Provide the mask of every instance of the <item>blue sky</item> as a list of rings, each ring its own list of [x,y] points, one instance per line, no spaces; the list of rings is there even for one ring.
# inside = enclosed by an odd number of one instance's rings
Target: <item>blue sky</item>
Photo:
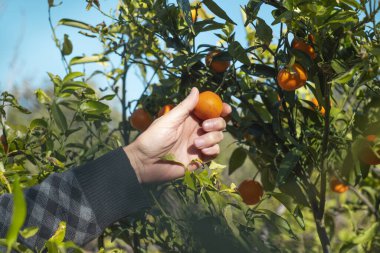
[[[59,53],[54,44],[48,21],[48,7],[47,0],[34,1],[16,0],[9,1],[5,0],[0,0],[0,33],[2,38],[0,49],[1,60],[0,65],[0,91],[19,87],[26,79],[33,89],[46,87],[47,71],[60,75],[64,75],[64,70]],[[94,9],[85,11],[86,4],[85,0],[62,0],[62,5],[52,9],[53,25],[63,18],[77,19],[95,25],[107,19]],[[70,57],[85,54],[89,55],[101,52],[101,44],[95,39],[88,38],[79,34],[77,29],[60,26],[57,29],[57,35],[61,40],[66,32],[74,44],[74,50]],[[238,25],[236,32],[238,40],[244,42],[245,31],[242,22],[240,6],[244,6],[249,0],[215,0]],[[130,71],[128,76],[129,90],[129,99],[138,98],[144,87],[134,71]],[[116,7],[118,0],[100,0],[102,11],[108,12]],[[198,43],[216,44],[218,37],[207,34],[197,39]],[[270,8],[266,7],[260,11],[260,15],[270,24],[271,20]],[[96,64],[91,64],[85,67],[87,71],[101,67]],[[101,87],[104,80],[98,79],[97,84]],[[83,66],[78,66],[77,70],[81,71]]]

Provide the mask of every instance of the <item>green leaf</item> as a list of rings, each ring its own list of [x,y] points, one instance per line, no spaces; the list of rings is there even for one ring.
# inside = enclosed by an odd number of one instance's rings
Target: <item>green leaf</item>
[[[26,228],[21,231],[20,230],[20,234],[23,238],[27,239],[34,236],[35,235],[36,235],[39,230],[40,229],[36,226],[34,226]]]
[[[260,18],[257,18],[256,25],[256,35],[264,44],[268,45],[271,43],[273,36],[273,32],[270,26],[268,26],[264,20]]]
[[[352,80],[354,76],[357,72],[357,68],[355,67],[352,68],[352,69],[342,74],[341,74],[337,77],[331,81],[334,85],[334,83],[343,84],[348,84],[348,82]]]
[[[52,253],[59,253],[59,249],[57,244],[53,242],[47,241],[46,241],[45,245],[47,249],[47,252]]]
[[[365,232],[358,236],[354,237],[353,241],[351,241],[355,244],[365,244],[369,242],[373,239],[377,232],[377,230],[380,224],[379,222],[373,223],[370,227],[365,230]]]
[[[111,100],[117,95],[115,94],[108,94],[110,95],[106,95],[100,98],[99,100]]]
[[[231,174],[237,169],[243,165],[246,159],[247,155],[247,154],[246,150],[242,147],[238,147],[238,148],[234,150],[230,158],[229,163],[229,175]]]
[[[190,4],[188,0],[177,0],[178,5],[182,11],[184,15],[185,20],[188,25],[192,31],[193,35],[194,34],[193,21],[192,23],[191,9]]]
[[[67,137],[73,133],[74,133],[82,129],[82,127],[78,127],[73,129],[68,129],[65,134],[66,137],[67,135]]]
[[[296,204],[293,199],[293,198],[288,195],[281,193],[275,192],[271,192],[273,193],[267,193],[269,194],[275,198],[284,205],[289,212],[294,218],[299,225],[304,231],[305,228],[305,224],[304,222],[302,213],[300,209]]]
[[[90,114],[99,115],[109,110],[109,106],[101,102],[97,101],[89,101],[82,103],[80,106],[80,110],[85,113]]]
[[[194,26],[195,34],[199,34],[200,33],[214,30],[221,29],[225,27],[225,24],[215,22],[214,20],[206,19],[208,20],[204,20],[196,22],[193,26]]]
[[[184,181],[183,179],[184,184],[188,186],[191,190],[196,191],[196,185],[195,178],[192,172],[191,172],[187,170],[185,172]]]
[[[228,53],[234,58],[238,60],[244,64],[249,65],[251,64],[250,60],[248,57],[246,52],[239,42],[235,41],[231,43],[228,48]]]
[[[255,20],[263,2],[255,0],[250,0],[248,4],[246,5],[245,10],[244,10],[247,16],[247,18],[245,22],[244,26],[248,26],[247,25]]]
[[[188,57],[187,55],[180,55],[176,56],[173,60],[172,63],[174,67],[182,66],[186,61]]]
[[[229,17],[224,10],[217,5],[214,1],[210,0],[203,0],[203,2],[211,12],[212,12],[217,16],[235,25],[237,24],[230,18]]]
[[[286,154],[279,167],[279,171],[277,175],[276,182],[279,185],[285,183],[287,178],[290,174],[300,159],[301,157],[302,152],[298,149],[294,149],[292,150]]]
[[[340,0],[340,2],[342,2],[355,8],[360,9],[362,10],[363,8],[357,0]]]
[[[161,160],[175,163],[180,165],[184,167],[185,168],[187,167],[182,163],[179,161],[177,161],[175,156],[173,155],[175,154],[169,153],[167,154],[166,154],[162,157],[160,157]]]
[[[53,73],[48,72],[48,75],[50,79],[55,85],[55,86],[60,87],[62,83],[62,82],[61,78],[57,75],[51,74]]]
[[[34,119],[30,124],[30,130],[34,130],[36,128],[45,128],[45,130],[48,126],[48,123],[43,119]]]
[[[89,63],[104,62],[108,61],[108,58],[103,55],[99,54],[101,55],[86,56],[80,57],[75,57],[71,59],[70,64],[71,65],[82,64]]]
[[[345,72],[346,68],[346,67],[343,61],[342,61],[338,59],[334,59],[333,61],[332,59],[331,66],[337,74],[341,74],[341,73]]]
[[[19,181],[20,179],[17,175],[14,180],[12,195],[13,193],[13,210],[11,224],[8,231],[6,236],[6,240],[8,248],[8,252],[11,252],[11,249],[13,245],[17,240],[18,234],[20,230],[23,225],[27,214],[26,203],[21,186]]]
[[[356,245],[350,242],[344,244],[343,245],[340,249],[339,252],[342,253],[350,252],[348,251],[350,250],[354,247],[356,246]]]
[[[222,169],[226,168],[226,165],[216,163],[214,160],[212,160],[209,166],[209,169],[212,170]]]
[[[68,126],[67,125],[67,121],[65,116],[61,110],[59,106],[59,105],[54,102],[51,107],[53,118],[56,124],[61,131],[64,132],[66,131]]]
[[[252,64],[248,65],[243,65],[241,68],[243,71],[250,75],[251,75],[264,78],[274,78],[276,75],[276,71],[274,68],[264,64]]]
[[[86,83],[77,81],[69,81],[63,84],[60,92],[61,94],[68,93],[72,93],[73,91],[86,88],[89,91],[85,91],[89,93],[89,92],[92,88],[89,87]]]
[[[72,72],[68,73],[65,77],[64,76],[63,83],[66,83],[75,79],[76,78],[84,76],[84,73],[80,72]]]
[[[62,168],[64,168],[64,163],[63,163],[56,158],[54,157],[47,157],[47,160],[56,166]]]
[[[286,11],[279,15],[280,16],[275,17],[275,20],[271,23],[272,26],[277,24],[281,22],[282,23],[287,23],[294,19],[298,16],[295,12],[291,11]]]
[[[69,19],[61,19],[58,23],[58,25],[62,25],[69,26],[82,29],[93,31],[96,31],[96,29],[90,25],[86,23],[80,21]]]
[[[283,184],[279,186],[280,191],[293,198],[295,202],[301,206],[309,207],[310,205],[307,199],[306,193],[303,191],[302,187],[295,177],[289,177],[287,181]]]
[[[49,240],[50,242],[59,243],[63,242],[64,238],[65,238],[66,230],[66,222],[62,221],[59,224],[57,229],[54,234]]]
[[[54,5],[54,0],[48,0],[48,3],[49,7],[53,7]]]
[[[277,229],[285,231],[289,234],[291,238],[296,239],[297,239],[297,237],[293,231],[288,221],[284,218],[269,210],[265,209],[260,209],[260,211],[263,211],[268,217],[269,222],[274,225]]]
[[[62,48],[62,51],[63,55],[69,55],[71,54],[73,50],[73,46],[71,41],[70,40],[68,35],[66,33],[64,36],[64,40]]]
[[[331,18],[327,20],[329,21],[322,26],[321,27],[325,26],[329,24],[335,24],[350,23],[354,23],[354,24],[358,23],[358,16],[357,16],[355,11],[350,11],[334,10],[334,12],[331,12]]]
[[[233,215],[232,208],[234,208],[230,205],[227,205],[223,210],[223,215],[227,223],[227,224],[231,230],[233,234],[234,234],[237,238],[240,234],[239,230],[233,220]]]
[[[43,104],[47,104],[51,103],[51,100],[49,96],[41,89],[37,89],[35,92],[36,97],[39,102],[39,103]]]

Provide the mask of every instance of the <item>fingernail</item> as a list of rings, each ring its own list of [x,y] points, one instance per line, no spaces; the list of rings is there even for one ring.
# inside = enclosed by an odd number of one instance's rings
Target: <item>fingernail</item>
[[[200,148],[201,147],[205,144],[205,141],[202,139],[195,139],[194,143],[196,147]]]
[[[213,124],[213,123],[208,121],[203,123],[203,128],[206,130],[208,130],[212,128]]]
[[[196,91],[196,87],[193,87],[191,90],[190,94],[194,94]]]

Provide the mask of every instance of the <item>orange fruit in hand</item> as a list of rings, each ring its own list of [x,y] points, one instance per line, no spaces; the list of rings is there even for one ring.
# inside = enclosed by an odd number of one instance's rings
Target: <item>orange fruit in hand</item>
[[[157,117],[160,117],[164,115],[174,108],[174,105],[170,104],[163,106],[160,110],[157,115]]]
[[[299,50],[307,54],[314,60],[316,58],[316,54],[314,48],[310,45],[306,43],[302,40],[298,39],[294,39],[292,42],[292,48]]]
[[[130,123],[132,126],[134,128],[142,132],[143,131],[144,131],[149,127],[153,120],[152,119],[151,115],[143,109],[142,108],[138,108],[140,109],[135,110],[130,117]]]
[[[292,67],[292,71],[286,68],[283,69],[278,72],[277,79],[279,86],[284,90],[289,91],[293,91],[305,85],[305,84],[307,80],[307,76],[306,72],[302,66],[297,63],[295,63]]]
[[[215,50],[208,53],[205,60],[207,66],[215,72],[218,73],[222,73],[226,71],[230,65],[230,61],[226,61],[214,60],[214,58],[222,53],[220,50]]]
[[[342,193],[346,192],[349,188],[349,186],[345,185],[345,184],[335,177],[333,177],[330,182],[330,184],[331,190],[337,193]]]
[[[248,180],[244,180],[239,186],[237,190],[242,198],[244,203],[248,205],[254,205],[258,203],[262,197],[264,192],[262,187],[260,183],[259,182],[252,179]]]
[[[197,13],[196,9],[192,9],[191,12],[191,14],[192,22],[195,23],[197,19]]]
[[[363,146],[360,151],[359,156],[360,160],[364,163],[368,165],[375,165],[380,164],[380,159],[375,153],[372,148],[373,145],[377,139],[377,136],[375,135],[367,135],[366,138],[365,142],[362,144]],[[376,152],[378,153],[379,156],[380,154],[380,150]]]
[[[215,93],[210,91],[206,91],[199,94],[199,99],[197,104],[194,110],[194,113],[199,119],[204,120],[215,118],[219,117],[221,115],[223,108],[223,103],[220,97]]]

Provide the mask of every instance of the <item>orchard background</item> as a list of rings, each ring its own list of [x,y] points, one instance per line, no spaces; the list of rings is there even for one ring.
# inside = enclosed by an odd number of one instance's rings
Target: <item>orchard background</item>
[[[378,15],[380,4],[377,0],[322,0],[302,1],[250,0],[238,5],[233,2],[205,0],[198,2],[157,0],[113,1],[112,10],[103,8],[103,1],[89,0],[81,11],[95,13],[102,21],[96,23],[79,17],[54,19],[54,12],[64,7],[65,2],[50,0],[45,3],[54,46],[65,70],[64,74],[48,73],[48,85],[37,87],[33,93],[24,85],[8,90],[1,80],[0,113],[1,117],[0,174],[0,193],[13,192],[15,199],[14,220],[6,238],[0,239],[0,243],[21,252],[32,252],[14,241],[19,236],[34,236],[36,228],[21,228],[26,211],[21,188],[35,185],[54,172],[59,172],[93,159],[117,147],[132,142],[140,132],[131,127],[130,114],[141,108],[154,118],[163,106],[180,102],[193,86],[214,92],[234,108],[227,128],[228,134],[219,157],[194,173],[186,172],[184,178],[151,188],[150,196],[155,204],[148,212],[121,221],[108,228],[101,237],[83,249],[64,241],[64,223],[46,246],[50,252],[67,250],[157,252],[380,252],[379,226],[380,184],[380,152],[380,91],[379,68],[380,55]],[[259,201],[251,206],[237,188],[242,181],[253,179],[261,184],[250,188]],[[88,54],[81,38],[100,44],[98,53]],[[139,77],[144,87],[139,95],[131,76]],[[239,9],[242,17],[230,16],[230,11]],[[216,63],[229,67],[220,71],[212,66]],[[209,52],[215,52],[211,61],[204,61]],[[137,94],[136,99],[130,99],[130,93]],[[162,159],[176,159],[169,154]],[[236,36],[243,29],[245,36]]]

